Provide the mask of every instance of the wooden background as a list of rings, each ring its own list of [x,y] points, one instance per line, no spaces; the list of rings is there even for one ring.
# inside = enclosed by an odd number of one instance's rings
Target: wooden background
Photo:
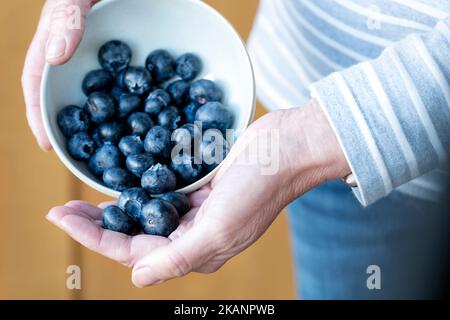
[[[65,169],[54,153],[45,153],[39,150],[27,126],[20,82],[21,71],[26,50],[35,30],[43,0],[2,1],[0,13],[0,226],[0,299],[170,299],[294,299],[293,279],[286,218],[282,214],[265,235],[252,247],[228,263],[218,272],[210,275],[192,274],[182,279],[173,280],[165,284],[145,289],[134,288],[130,280],[130,270],[84,249],[44,219],[50,207],[75,198],[96,202],[107,200],[104,196],[83,185]],[[225,15],[244,37],[248,36],[257,6],[258,0],[209,0],[208,2]],[[81,266],[82,290],[66,290],[66,268],[73,264]],[[265,112],[258,106],[258,117]]]

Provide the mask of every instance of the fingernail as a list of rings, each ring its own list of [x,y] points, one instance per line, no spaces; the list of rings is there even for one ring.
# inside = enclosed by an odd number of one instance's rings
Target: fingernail
[[[133,273],[132,280],[136,287],[142,288],[143,287],[161,283],[162,281],[152,275],[152,272],[150,268],[146,267],[142,267]]]
[[[64,37],[60,35],[53,35],[49,40],[47,44],[46,53],[46,58],[49,59],[53,59],[58,58],[64,55],[65,54],[66,46],[66,41]]]

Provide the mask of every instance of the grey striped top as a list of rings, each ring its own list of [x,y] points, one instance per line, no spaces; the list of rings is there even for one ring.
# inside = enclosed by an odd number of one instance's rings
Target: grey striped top
[[[395,189],[406,194],[431,200],[438,199],[443,190],[447,173],[442,169],[448,159],[450,142],[450,0],[262,0],[253,30],[249,40],[249,47],[256,74],[258,98],[269,109],[285,108],[300,106],[312,97],[317,98],[334,128],[358,184],[354,192],[363,205],[368,205],[385,196]]]

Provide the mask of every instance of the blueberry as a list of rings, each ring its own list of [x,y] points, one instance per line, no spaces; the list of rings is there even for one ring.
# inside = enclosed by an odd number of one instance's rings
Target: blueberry
[[[178,227],[179,223],[179,217],[175,207],[173,205],[166,201],[158,199],[153,199],[146,204],[142,210],[140,219],[140,223],[144,233],[151,235],[167,237]]]
[[[171,169],[175,172],[177,178],[181,186],[186,186],[193,183],[201,178],[203,174],[203,167],[200,160],[194,157],[187,154],[179,154],[173,157],[171,165]]]
[[[99,70],[94,70],[87,73],[82,83],[82,89],[86,96],[90,95],[92,92],[101,91],[105,92],[110,90],[112,86],[114,80],[111,74],[105,70],[101,69]]]
[[[95,123],[100,123],[109,121],[113,119],[115,114],[115,102],[113,98],[107,94],[103,92],[95,92],[90,94],[85,105],[85,109],[90,116],[90,119]]]
[[[122,76],[123,78],[121,81],[123,87],[127,89],[129,93],[140,95],[147,93],[151,88],[152,83],[152,79],[151,75],[145,68],[141,67],[128,67]]]
[[[119,117],[126,117],[126,116],[140,107],[142,102],[140,96],[132,94],[126,93],[124,93],[119,96],[117,100],[118,112]]]
[[[123,191],[120,195],[117,203],[118,207],[136,221],[138,221],[141,214],[142,209],[151,199],[151,198],[144,189],[135,187],[136,188],[131,188]]]
[[[57,120],[58,125],[62,133],[67,137],[71,136],[78,132],[88,130],[89,126],[89,117],[81,107],[70,105],[65,107],[58,113]]]
[[[126,92],[120,87],[118,86],[113,86],[109,93],[112,98],[118,103],[120,96]]]
[[[206,170],[209,172],[211,171],[224,160],[227,155],[229,151],[229,144],[223,136],[221,132],[222,131],[210,129],[205,132],[202,139],[200,146],[200,153],[203,164]]]
[[[140,177],[152,166],[156,164],[157,162],[154,157],[154,156],[148,153],[140,153],[142,154],[137,154],[129,155],[126,160],[126,166],[130,172],[132,172],[135,176]]]
[[[178,106],[184,105],[188,100],[189,98],[189,92],[190,84],[183,80],[178,80],[173,82],[166,88],[166,90],[169,94],[171,97],[174,104]]]
[[[89,160],[88,167],[91,172],[98,177],[103,175],[103,173],[106,169],[114,167],[118,167],[122,162],[123,158],[118,148],[113,145],[109,144],[105,144],[97,150]]]
[[[234,116],[232,112],[222,104],[219,102],[209,102],[197,110],[195,121],[201,121],[203,130],[214,129],[218,129],[222,131],[232,128],[234,121]]]
[[[175,76],[175,62],[173,58],[168,51],[159,49],[161,50],[156,50],[150,53],[146,60],[146,67],[151,73],[154,78],[157,82],[162,82],[170,79]]]
[[[178,128],[172,132],[172,140],[174,144],[184,148],[191,148],[191,143],[193,139],[193,136],[192,136],[190,131],[186,128]]]
[[[177,146],[184,149],[190,149],[192,148],[196,138],[200,138],[200,131],[197,126],[191,123],[187,124],[186,124],[172,132],[172,140],[176,146]]]
[[[98,128],[98,135],[101,141],[105,142],[104,143],[108,142],[113,144],[117,144],[120,140],[126,130],[126,127],[124,123],[119,121],[115,121],[111,122],[108,122],[100,124]]]
[[[164,200],[172,204],[177,210],[177,212],[179,216],[180,217],[184,216],[190,209],[190,203],[188,198],[185,194],[177,192],[170,192],[165,194],[164,194],[158,199]]]
[[[202,63],[200,59],[195,55],[191,53],[186,53],[178,58],[176,61],[176,72],[178,76],[184,80],[188,81],[192,80],[198,76],[201,71],[202,67]]]
[[[197,111],[200,106],[198,106],[194,103],[190,103],[182,109],[182,112],[187,123],[193,123],[195,120],[195,115]]]
[[[168,129],[169,130],[173,130],[179,127],[182,121],[182,119],[179,111],[176,107],[172,106],[165,108],[159,113],[158,118],[158,124],[164,128]]]
[[[221,90],[214,82],[210,80],[203,79],[193,82],[191,85],[189,95],[191,101],[198,105],[203,105],[207,103],[216,101],[220,102],[223,95]]]
[[[132,52],[129,46],[123,42],[117,40],[113,40],[106,43],[101,47],[99,51],[98,56],[99,61],[102,68],[110,72],[114,73],[118,72],[127,68],[131,60],[132,56]]]
[[[104,145],[104,142],[100,139],[99,132],[98,128],[94,128],[96,129],[92,130],[91,135],[90,133],[91,138],[94,142],[95,148],[97,149]]]
[[[160,126],[155,126],[149,130],[144,141],[144,147],[146,151],[156,156],[160,157],[165,158],[169,157],[172,149],[171,136],[171,132],[168,130]]]
[[[143,175],[141,180],[141,184],[144,189],[150,194],[160,194],[168,192],[175,190],[177,181],[174,173],[166,166],[158,163],[149,168]]]
[[[134,176],[127,170],[120,167],[113,167],[105,170],[103,174],[103,181],[108,187],[118,191],[122,191],[132,187],[134,183]]]
[[[186,123],[179,129],[184,129],[188,131],[192,139],[193,141],[194,139],[195,138],[199,138],[201,133],[200,130],[195,124],[191,123]]]
[[[142,137],[146,135],[148,131],[152,128],[154,124],[151,118],[147,113],[143,112],[135,112],[128,117],[128,126],[132,134],[135,135],[142,136]]]
[[[67,148],[70,155],[76,160],[88,160],[95,151],[95,143],[89,135],[85,132],[79,132],[68,139],[67,143]]]
[[[116,79],[115,77],[116,82],[117,83],[115,83],[117,87],[123,90],[126,90],[125,79],[125,77],[127,69],[124,69],[116,74]]]
[[[156,117],[160,113],[163,108],[168,107],[171,102],[171,98],[170,96],[165,90],[161,89],[156,89],[150,93],[145,102],[145,112],[149,113],[150,115]]]
[[[126,136],[121,138],[118,146],[122,153],[127,157],[130,155],[143,153],[144,149],[143,142],[139,136]]]
[[[136,222],[119,208],[120,207],[114,206],[108,206],[103,210],[103,214],[102,225],[104,229],[106,229],[126,234],[131,235],[135,229]]]

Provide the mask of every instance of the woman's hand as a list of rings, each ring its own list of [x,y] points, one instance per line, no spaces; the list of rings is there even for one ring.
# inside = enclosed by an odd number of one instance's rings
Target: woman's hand
[[[65,64],[73,55],[81,40],[84,32],[85,22],[85,18],[93,3],[98,1],[90,0],[47,0],[42,11],[38,27],[27,54],[22,76],[22,84],[26,107],[26,112],[29,125],[40,146],[43,150],[50,150],[52,147],[46,134],[41,117],[40,104],[40,87],[43,70],[46,62],[55,65]]]
[[[100,228],[101,209],[82,202],[71,202],[63,206],[52,209],[48,215],[48,219],[88,248],[133,268],[133,281],[135,285],[141,287],[163,282],[171,278],[183,276],[192,271],[208,273],[215,271],[231,258],[251,245],[261,236],[287,204],[308,190],[321,183],[331,179],[342,177],[349,173],[349,168],[330,125],[316,102],[312,102],[302,108],[273,112],[255,122],[240,138],[231,150],[222,167],[210,185],[190,195],[193,208],[181,221],[180,226],[167,238],[146,235],[128,236]]]

